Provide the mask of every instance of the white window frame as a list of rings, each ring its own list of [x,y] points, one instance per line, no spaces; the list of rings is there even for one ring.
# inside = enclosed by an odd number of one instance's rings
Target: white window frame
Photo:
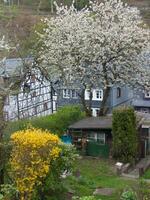
[[[85,91],[85,100],[89,100],[90,98],[90,91],[91,90],[87,89]]]
[[[63,98],[70,98],[70,90],[68,89],[63,89]]]
[[[106,139],[105,133],[97,133],[97,142],[99,139],[103,141],[102,145],[105,145]],[[100,138],[98,137],[101,136]]]
[[[92,141],[91,140],[95,142],[96,142],[97,138],[97,133],[93,132],[89,132],[91,133],[88,133],[87,137],[88,141]]]
[[[92,116],[97,117],[98,115],[97,116],[97,111],[101,110],[98,108],[93,108],[91,109],[92,113]]]
[[[120,98],[122,95],[122,91],[121,87],[117,87],[117,96],[116,94],[117,98]]]
[[[98,116],[100,109],[95,109],[96,117]]]
[[[91,132],[87,134],[89,135],[87,137],[88,141],[98,142],[99,139],[103,141],[101,142],[103,143],[99,142],[101,145],[105,145],[106,143],[106,134],[105,133],[101,133]],[[102,137],[99,137],[100,136]]]
[[[101,89],[94,89],[93,92],[93,96],[92,100],[102,101],[103,99],[103,90]]]

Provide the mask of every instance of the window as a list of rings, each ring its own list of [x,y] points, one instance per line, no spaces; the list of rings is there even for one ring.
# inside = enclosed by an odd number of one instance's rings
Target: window
[[[34,91],[31,95],[32,97],[36,97],[36,91]]]
[[[89,132],[87,138],[89,142],[93,142],[91,141],[95,142],[98,142],[99,144],[103,144],[104,146],[105,142],[105,133],[99,133],[91,132],[90,134]]]
[[[8,121],[9,120],[9,116],[8,112],[5,112],[3,113],[5,121]]]
[[[48,110],[48,103],[46,101],[43,105],[43,107],[44,111]]]
[[[91,110],[92,116],[96,117],[99,116],[99,108],[92,108]]]
[[[140,111],[144,113],[149,113],[149,109],[147,108],[141,108]]]
[[[71,97],[73,98],[77,98],[77,93],[75,89],[72,89],[71,92]]]
[[[102,90],[96,90],[96,98],[98,99],[102,99]]]
[[[101,89],[95,89],[97,90],[93,90],[93,99],[91,100],[98,100],[99,101],[100,99],[100,102],[103,98],[103,90]]]
[[[99,116],[99,109],[96,109],[96,116]]]
[[[85,91],[85,100],[89,100],[90,98],[90,91],[91,90],[87,89]]]
[[[105,144],[105,133],[98,133],[97,136],[97,142],[101,144]]]
[[[37,112],[38,108],[37,110],[38,106],[35,106],[33,111],[33,115],[37,115]]]
[[[145,98],[150,98],[150,90],[149,92],[145,92]]]
[[[87,140],[91,142],[92,141],[96,141],[96,133],[88,133],[87,139],[89,139]]]
[[[30,91],[30,85],[28,83],[24,83],[23,90],[24,93],[29,93]]]
[[[63,92],[63,98],[70,98],[70,90],[68,89],[64,89]]]
[[[34,83],[35,83],[36,79],[36,77],[33,73],[31,76],[31,82]]]
[[[10,105],[10,100],[8,95],[5,100],[5,105]]]
[[[121,96],[121,88],[119,86],[117,89],[117,98],[120,98]]]

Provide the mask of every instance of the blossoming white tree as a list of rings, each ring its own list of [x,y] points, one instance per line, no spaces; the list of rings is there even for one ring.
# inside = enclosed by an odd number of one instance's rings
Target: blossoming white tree
[[[105,0],[101,3],[91,2],[90,7],[77,11],[72,5],[70,8],[64,7],[57,7],[57,15],[49,19],[45,19],[44,22],[47,26],[44,31],[44,34],[41,35],[41,39],[43,43],[40,53],[40,61],[42,61],[42,67],[47,70],[52,79],[54,78],[61,78],[67,82],[67,83],[76,85],[83,91],[79,95],[83,100],[84,91],[87,86],[90,88],[100,86],[104,88],[104,95],[100,110],[100,115],[104,115],[106,110],[105,108],[111,87],[117,84],[125,84],[149,88],[150,84],[150,67],[146,68],[140,64],[139,60],[142,56],[142,52],[149,50],[150,31],[142,22],[139,11],[135,8],[122,3],[120,0]],[[85,110],[90,112],[90,105],[83,102]]]

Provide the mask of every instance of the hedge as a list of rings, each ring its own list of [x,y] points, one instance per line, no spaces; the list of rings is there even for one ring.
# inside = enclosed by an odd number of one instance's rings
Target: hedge
[[[7,140],[8,140],[11,134],[19,130],[23,130],[30,126],[31,126],[45,130],[46,129],[52,132],[53,133],[57,134],[60,136],[65,133],[66,129],[67,131],[68,126],[77,121],[85,117],[85,113],[81,111],[81,110],[80,106],[65,106],[61,108],[57,111],[57,112],[51,115],[46,116],[42,117],[37,117],[30,119],[27,120],[27,119],[15,121],[13,122],[9,122],[4,132],[4,139]]]

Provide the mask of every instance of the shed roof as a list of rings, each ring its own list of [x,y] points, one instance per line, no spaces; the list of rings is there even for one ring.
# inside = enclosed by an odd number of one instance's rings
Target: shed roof
[[[69,126],[69,129],[111,129],[112,127],[112,115],[107,115],[109,116],[101,117],[89,117],[81,120]],[[137,118],[138,116],[138,121],[139,125],[142,125],[142,127],[149,126],[150,128],[150,114],[146,113],[136,112]]]
[[[69,129],[111,129],[112,127],[112,116],[108,116],[104,117],[89,117],[81,120],[69,126]]]
[[[139,99],[137,100],[133,100],[132,105],[138,107],[150,107],[150,100],[147,100]]]

